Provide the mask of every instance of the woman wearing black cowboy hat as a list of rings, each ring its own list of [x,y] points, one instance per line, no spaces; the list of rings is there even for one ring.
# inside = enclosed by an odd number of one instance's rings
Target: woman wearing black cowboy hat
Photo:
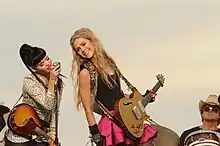
[[[6,134],[6,138],[5,140],[6,146],[45,146],[49,145],[52,146],[54,145],[55,131],[55,88],[55,84],[57,88],[58,102],[58,106],[59,106],[61,98],[63,87],[63,82],[59,75],[61,70],[59,65],[53,66],[51,58],[47,55],[45,50],[41,48],[37,47],[33,47],[27,44],[23,44],[20,49],[20,56],[24,64],[31,73],[24,77],[22,92],[22,102],[31,105],[36,110],[38,115],[44,122],[48,123],[48,127],[44,128],[53,141],[44,141],[38,137],[34,140],[30,140],[14,133],[10,129]]]

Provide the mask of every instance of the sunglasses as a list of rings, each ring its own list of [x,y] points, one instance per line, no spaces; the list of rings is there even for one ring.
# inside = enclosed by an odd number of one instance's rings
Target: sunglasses
[[[203,107],[203,111],[208,112],[208,111],[212,111],[216,113],[219,112],[219,107],[217,106],[212,106],[208,105]]]

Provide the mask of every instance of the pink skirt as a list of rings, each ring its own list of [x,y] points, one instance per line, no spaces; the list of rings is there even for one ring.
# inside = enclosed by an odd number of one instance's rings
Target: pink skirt
[[[106,146],[114,146],[120,143],[124,142],[126,144],[132,144],[133,142],[132,140],[126,137],[125,136],[121,128],[117,126],[114,122],[110,120],[107,116],[103,115],[100,120],[98,125],[99,129],[99,130],[101,134],[102,135],[106,137]],[[140,144],[143,143],[147,142],[150,138],[154,137],[157,133],[158,132],[147,124],[145,124],[144,127],[144,133],[140,140]],[[111,110],[111,114],[114,114],[113,110],[112,112]]]

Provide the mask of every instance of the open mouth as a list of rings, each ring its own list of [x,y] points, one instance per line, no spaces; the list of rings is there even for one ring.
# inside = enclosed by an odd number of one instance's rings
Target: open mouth
[[[87,49],[84,51],[84,55],[87,55],[89,53],[89,49]]]

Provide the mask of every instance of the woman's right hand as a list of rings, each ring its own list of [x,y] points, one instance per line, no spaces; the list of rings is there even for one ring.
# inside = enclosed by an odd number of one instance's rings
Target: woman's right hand
[[[55,78],[58,77],[61,71],[60,65],[56,65],[58,66],[53,66],[55,67],[51,70],[50,75],[51,76]]]
[[[49,146],[55,146],[55,136],[50,136],[49,142]]]
[[[105,141],[105,137],[101,135],[99,134],[101,133],[97,133],[97,134],[92,135],[92,140],[96,145],[97,146],[104,146],[106,142]]]
[[[90,134],[93,136],[91,137],[94,143],[96,143],[96,146],[101,146],[105,145],[105,137],[101,135],[99,131],[98,126],[96,123],[95,125],[91,126],[89,126]]]

